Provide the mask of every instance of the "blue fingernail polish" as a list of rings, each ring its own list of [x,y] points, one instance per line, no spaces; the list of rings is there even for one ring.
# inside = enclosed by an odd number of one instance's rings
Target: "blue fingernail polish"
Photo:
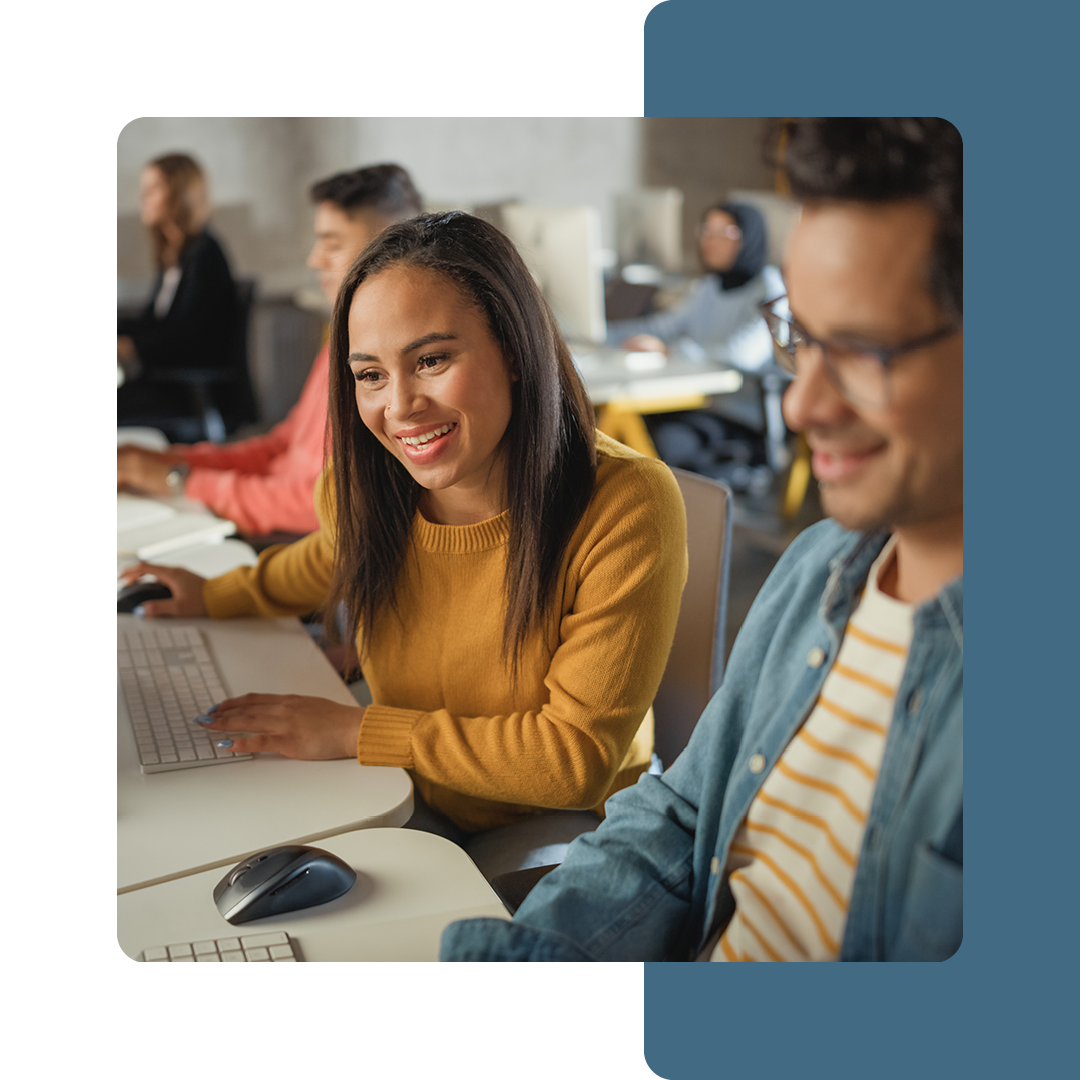
[[[141,604],[132,609],[132,614],[138,617],[143,617],[145,614],[145,609]]]
[[[214,713],[218,707],[218,704],[215,703],[206,710],[206,714],[209,715]]]
[[[217,741],[216,746],[219,748],[230,748],[233,744],[232,740],[228,739]]]
[[[208,724],[213,722],[213,718],[205,714],[201,714],[195,717],[194,721],[201,724]]]

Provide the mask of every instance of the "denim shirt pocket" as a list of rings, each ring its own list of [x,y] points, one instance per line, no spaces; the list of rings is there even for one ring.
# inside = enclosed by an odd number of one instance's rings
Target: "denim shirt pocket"
[[[960,946],[963,934],[963,866],[935,850],[929,843],[923,843],[916,848],[899,935],[888,959],[894,961],[943,961],[952,956]]]

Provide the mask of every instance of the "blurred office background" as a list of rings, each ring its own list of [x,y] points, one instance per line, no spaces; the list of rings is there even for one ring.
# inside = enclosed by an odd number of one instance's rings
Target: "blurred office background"
[[[314,213],[307,192],[313,182],[339,171],[391,161],[409,170],[429,209],[478,209],[510,202],[556,207],[595,207],[609,303],[634,303],[634,292],[613,294],[611,287],[628,257],[620,254],[620,200],[649,189],[681,192],[676,262],[669,255],[662,275],[632,278],[648,283],[647,296],[661,306],[699,273],[696,231],[704,210],[733,191],[775,191],[775,172],[762,161],[762,118],[140,118],[125,126],[118,139],[118,308],[131,311],[144,306],[155,278],[149,246],[138,216],[139,175],[146,162],[166,152],[183,151],[197,159],[208,174],[214,208],[210,225],[227,252],[235,278],[254,281],[255,297],[249,330],[248,363],[258,409],[258,422],[242,433],[264,430],[283,417],[296,399],[321,339],[328,313],[312,272],[305,267]],[[770,486],[737,494],[728,622],[731,632],[738,626],[759,586],[792,535],[819,515],[813,487],[797,516],[780,514],[785,478],[778,475]]]

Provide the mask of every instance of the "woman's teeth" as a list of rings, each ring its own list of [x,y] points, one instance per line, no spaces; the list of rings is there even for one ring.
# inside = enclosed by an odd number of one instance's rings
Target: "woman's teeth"
[[[411,446],[422,446],[433,439],[446,434],[456,425],[452,423],[448,423],[434,430],[415,437],[403,437],[401,441]]]

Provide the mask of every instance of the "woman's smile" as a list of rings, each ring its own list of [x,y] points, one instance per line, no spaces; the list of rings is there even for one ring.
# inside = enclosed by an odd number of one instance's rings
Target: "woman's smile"
[[[413,461],[424,462],[432,460],[439,455],[449,446],[458,427],[457,422],[449,422],[432,428],[422,429],[413,428],[396,434],[395,438],[401,443],[405,454]]]

